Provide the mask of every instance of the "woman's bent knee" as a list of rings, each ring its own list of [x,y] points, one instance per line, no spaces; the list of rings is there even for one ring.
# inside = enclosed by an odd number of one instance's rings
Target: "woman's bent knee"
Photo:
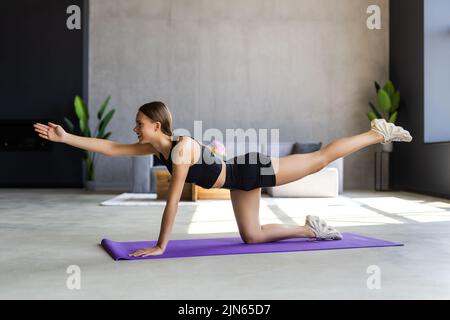
[[[247,244],[254,244],[263,242],[261,235],[256,233],[254,234],[241,235],[242,240]]]

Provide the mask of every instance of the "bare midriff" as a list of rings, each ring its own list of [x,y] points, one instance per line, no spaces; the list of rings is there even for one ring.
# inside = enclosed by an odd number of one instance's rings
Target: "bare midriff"
[[[221,172],[219,176],[211,188],[220,188],[224,185],[226,178],[226,165],[224,161],[222,161],[222,167]]]

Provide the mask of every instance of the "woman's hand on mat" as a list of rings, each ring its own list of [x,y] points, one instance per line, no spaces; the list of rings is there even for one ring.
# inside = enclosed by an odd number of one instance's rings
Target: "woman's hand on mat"
[[[158,246],[154,246],[156,247],[147,248],[141,249],[143,250],[138,250],[130,254],[129,255],[129,256],[136,257],[145,257],[149,256],[160,255],[164,253],[164,249]]]
[[[34,126],[34,130],[39,134],[39,136],[45,139],[55,142],[63,142],[67,134],[65,130],[59,125],[49,122],[48,121],[48,126],[40,123],[36,123],[32,126]]]

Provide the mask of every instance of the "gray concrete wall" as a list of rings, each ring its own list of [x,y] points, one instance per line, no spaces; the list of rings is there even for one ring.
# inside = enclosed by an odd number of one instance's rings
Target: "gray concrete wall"
[[[126,143],[136,142],[133,129],[136,109],[143,103],[155,100],[165,101],[174,115],[174,128],[193,129],[194,120],[203,120],[203,129],[212,128],[280,128],[280,141],[321,141],[326,144],[337,138],[357,134],[370,128],[366,114],[369,100],[375,101],[373,81],[385,82],[388,76],[388,0],[94,0],[90,0],[89,74],[89,107],[95,113],[106,95],[112,94],[111,105],[118,110],[109,127],[113,133],[110,139]],[[344,188],[373,188],[373,159],[374,145],[345,158]],[[130,158],[113,158],[99,157],[96,170],[99,187],[130,187],[132,178]],[[367,7],[372,4],[380,5],[382,13],[382,30],[370,30],[366,27]]]

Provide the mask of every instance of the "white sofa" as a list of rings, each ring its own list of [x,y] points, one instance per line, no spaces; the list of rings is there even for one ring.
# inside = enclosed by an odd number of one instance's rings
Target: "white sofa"
[[[319,171],[303,178],[283,185],[266,188],[267,193],[273,197],[337,197],[339,193],[339,173],[337,168],[327,167]]]
[[[263,190],[273,197],[336,197],[343,192],[343,158],[339,158],[328,165],[320,171],[293,182],[279,186],[263,188]],[[270,145],[268,147],[260,148],[260,151],[268,155],[272,155],[274,150],[277,156],[285,156],[291,154],[295,142],[282,142],[278,144],[278,148]]]
[[[320,171],[298,180],[281,186],[263,188],[263,192],[266,192],[274,197],[334,197],[343,192],[343,158],[339,158]],[[159,170],[165,170],[165,166],[155,165],[153,155],[145,156],[133,157],[133,184],[131,192],[142,192],[146,193],[151,192],[156,192],[156,181],[155,172]],[[258,151],[270,156],[282,157],[291,154],[295,142],[281,142],[275,145],[263,145],[251,144],[247,143],[232,144],[226,144],[226,159],[253,151]]]

